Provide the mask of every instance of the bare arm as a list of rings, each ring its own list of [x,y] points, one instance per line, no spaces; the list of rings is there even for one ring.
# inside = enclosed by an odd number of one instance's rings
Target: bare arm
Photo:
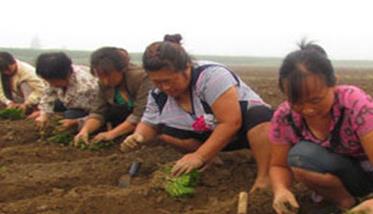
[[[238,98],[238,93],[236,88],[237,87],[233,86],[225,92],[213,103],[212,108],[214,115],[217,119],[218,123],[216,127],[213,131],[211,135],[207,140],[196,152],[204,161],[207,161],[214,157],[225,145],[227,145],[240,128],[242,121],[240,108]]]
[[[89,134],[97,130],[102,124],[101,120],[99,120],[95,118],[88,118],[85,122],[80,132],[84,132]]]
[[[273,191],[274,195],[273,200],[273,207],[277,214],[291,213],[295,213],[294,211],[298,209],[299,205],[294,195],[290,190],[290,186],[292,182],[292,175],[287,163],[288,152],[291,146],[287,144],[272,144],[271,151],[270,176]]]
[[[38,104],[40,100],[43,95],[45,88],[46,87],[43,81],[39,78],[34,73],[30,72],[24,72],[24,76],[22,78],[23,81],[27,82],[31,89],[31,92],[27,98],[27,99],[25,102],[26,105]]]
[[[144,142],[148,142],[156,138],[158,134],[158,129],[155,127],[147,124],[143,122],[140,122],[137,126],[135,130],[134,134],[139,134],[144,137]]]
[[[274,193],[275,194],[280,190],[285,189],[289,189],[290,186],[292,182],[292,176],[289,168],[287,162],[288,152],[290,148],[290,145],[284,144],[272,144],[271,148],[271,152],[270,173],[271,182]]]
[[[362,140],[362,145],[367,156],[372,166],[373,164],[373,131],[370,132],[364,136],[363,136],[361,140]]]
[[[136,127],[136,124],[131,123],[127,120],[123,122],[110,131],[113,137],[114,138],[115,138],[122,135],[128,134],[134,131]]]

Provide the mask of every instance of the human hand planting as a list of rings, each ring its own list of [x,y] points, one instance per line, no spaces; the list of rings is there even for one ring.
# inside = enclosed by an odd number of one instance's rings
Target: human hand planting
[[[23,111],[24,112],[26,111],[27,107],[28,106],[24,103],[18,103],[12,102],[8,104],[7,107],[9,109],[19,109]]]
[[[348,212],[346,213],[373,213],[373,199],[369,199],[367,200],[366,200],[361,203]]]
[[[116,136],[111,133],[113,132],[109,131],[106,131],[108,132],[102,132],[98,134],[93,138],[93,142],[108,141],[113,140]]]
[[[57,128],[58,131],[64,131],[73,127],[74,126],[78,125],[79,124],[78,120],[74,119],[63,119],[58,121],[59,124]]]
[[[203,166],[205,162],[202,157],[198,154],[194,152],[194,153],[187,154],[185,155],[179,160],[176,163],[173,167],[171,171],[171,175],[174,176],[179,176],[183,174],[191,172],[194,169],[199,169]]]
[[[35,118],[35,121],[36,125],[39,129],[43,129],[46,125],[48,123],[48,119],[46,115],[42,114],[41,114]]]
[[[124,140],[120,146],[120,150],[123,152],[129,152],[138,149],[144,142],[144,138],[141,134],[135,133],[131,135],[130,135]]]
[[[73,145],[74,143],[74,146],[80,145],[79,144],[82,140],[85,144],[89,144],[89,133],[83,129],[74,137]]]
[[[299,206],[293,194],[289,190],[285,189],[284,189],[277,192],[274,197],[273,203],[273,207],[275,210],[277,214],[295,214]]]

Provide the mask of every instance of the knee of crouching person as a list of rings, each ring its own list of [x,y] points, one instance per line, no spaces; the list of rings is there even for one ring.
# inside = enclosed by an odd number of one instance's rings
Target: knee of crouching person
[[[323,149],[319,146],[309,142],[301,141],[293,146],[289,151],[288,156],[288,165],[292,170],[296,176],[300,176],[301,177],[304,173],[304,171],[310,171],[322,173],[326,172],[328,167],[325,165],[327,161],[323,157]]]

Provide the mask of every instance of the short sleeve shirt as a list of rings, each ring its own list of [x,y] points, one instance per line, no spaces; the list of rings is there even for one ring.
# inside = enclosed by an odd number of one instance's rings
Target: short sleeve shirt
[[[53,113],[54,102],[58,99],[64,104],[66,108],[78,108],[90,112],[99,106],[106,104],[100,95],[100,90],[97,78],[91,75],[88,67],[84,66],[73,65],[73,71],[69,80],[69,85],[65,93],[62,89],[51,87],[51,86],[47,88],[44,95],[41,99],[39,106],[40,110],[47,113]]]
[[[210,106],[226,91],[233,86],[237,87],[237,90],[239,94],[239,101],[243,100],[248,101],[248,108],[257,105],[266,105],[259,96],[236,75],[237,79],[225,66],[219,65],[221,66],[211,66],[206,68],[199,76],[193,88],[192,86],[192,96],[194,112],[193,114],[186,112],[181,108],[173,97],[168,96],[167,100],[160,114],[159,108],[151,94],[149,94],[146,109],[141,121],[151,125],[164,125],[182,130],[195,131],[193,128],[193,124],[197,118],[207,114],[204,109],[201,100],[205,102]],[[216,125],[217,121],[213,119],[213,115],[208,116],[212,130]],[[194,66],[201,66],[205,64],[217,64],[212,62],[202,61],[197,61]],[[159,89],[155,89],[155,92],[159,92]]]
[[[339,134],[341,140],[340,145],[335,152],[337,153],[361,159],[366,159],[367,157],[363,149],[360,139],[373,130],[373,101],[371,97],[363,91],[355,86],[342,85],[336,87],[335,94],[335,100],[331,110],[332,122],[329,128],[330,131],[334,129],[339,117],[341,117],[341,109],[344,108],[344,116]],[[314,137],[307,127],[301,115],[292,111],[287,101],[279,105],[275,112],[271,122],[271,127],[269,135],[272,143],[277,144],[297,144],[301,139],[296,135],[287,118],[290,113],[296,126],[300,130],[303,139],[317,144],[330,149],[330,143],[328,139],[321,141]]]

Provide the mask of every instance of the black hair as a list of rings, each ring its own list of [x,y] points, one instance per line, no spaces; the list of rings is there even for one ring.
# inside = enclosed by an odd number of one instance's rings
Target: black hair
[[[44,53],[38,56],[37,60],[36,61],[36,74],[44,79],[66,79],[68,76],[72,71],[72,60],[65,53],[61,52],[52,52],[50,53]]]
[[[287,55],[283,61],[281,66],[279,70],[279,80],[278,84],[282,92],[285,92],[284,81],[286,80],[288,84],[287,96],[290,103],[294,103],[298,102],[302,95],[304,85],[304,81],[308,74],[312,73],[320,76],[325,82],[327,86],[331,87],[336,85],[336,78],[334,69],[331,62],[328,58],[326,51],[322,47],[311,42],[306,42],[303,40],[298,44],[300,49],[292,52]]]
[[[93,70],[95,69],[108,73],[112,72],[114,70],[125,72],[129,66],[130,58],[127,51],[126,50],[122,48],[112,47],[103,47],[96,50],[91,54],[90,61],[91,73],[94,74]]]
[[[15,63],[16,63],[16,61],[14,57],[8,52],[0,52],[0,72],[2,73],[6,70],[8,70],[9,66]]]
[[[163,41],[155,42],[149,45],[146,49],[143,55],[142,59],[144,70],[147,72],[157,71],[166,68],[170,69],[176,72],[183,72],[192,61],[191,58],[185,50],[181,45],[180,41],[182,40],[182,36],[179,34],[175,34],[173,35],[165,35]]]
[[[8,52],[0,52],[0,66],[1,80],[3,88],[2,89],[4,93],[5,97],[11,100],[13,99],[12,93],[11,84],[12,77],[8,75],[5,75],[4,72],[5,71],[9,69],[9,66],[15,64],[16,62],[15,58]]]
[[[307,42],[307,40],[306,39],[302,39],[298,44],[299,48],[302,50],[308,49],[307,50],[319,52],[319,54],[324,55],[325,57],[329,57],[328,56],[324,48],[323,48],[319,45],[312,41]]]

